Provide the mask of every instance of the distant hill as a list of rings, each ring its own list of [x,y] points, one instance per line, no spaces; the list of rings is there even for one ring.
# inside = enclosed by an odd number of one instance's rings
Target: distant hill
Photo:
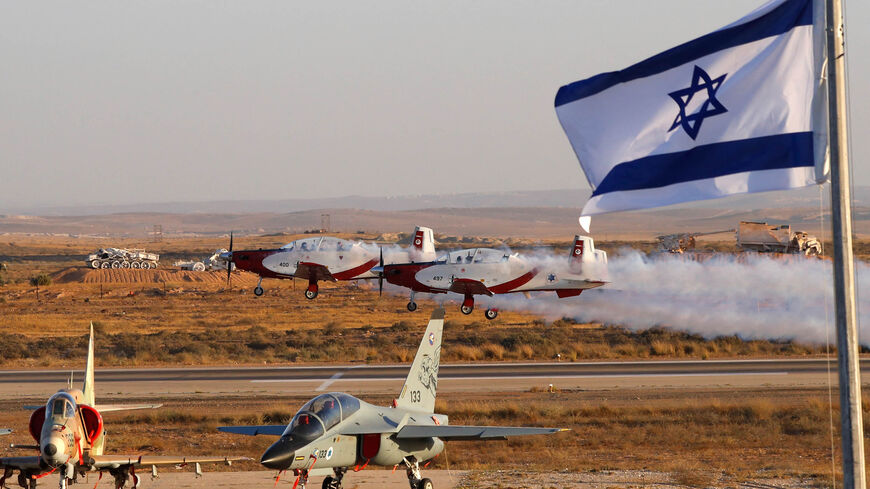
[[[581,207],[591,193],[586,189],[557,189],[544,191],[532,191],[409,195],[389,197],[348,196],[339,198],[223,201],[150,203],[115,205],[87,205],[46,207],[30,206],[0,208],[0,214],[42,216],[74,216],[131,213],[162,213],[175,214],[198,213],[230,213],[239,214],[262,213],[287,213],[321,209],[354,209],[378,211],[402,211],[441,208],[556,207]],[[793,207],[819,207],[819,188],[811,187],[797,190],[744,195],[671,207],[668,209],[699,208],[715,208],[739,210]],[[855,187],[854,194],[856,205],[870,206],[870,187]]]
[[[576,219],[589,193],[580,189],[526,192],[406,196],[389,198],[347,197],[336,199],[293,199],[277,201],[239,201],[151,204],[139,206],[110,206],[55,208],[39,213],[8,213],[0,216],[0,233],[35,233],[145,237],[155,224],[161,225],[165,235],[203,234],[222,235],[232,230],[239,234],[296,233],[321,228],[321,214],[330,214],[331,230],[345,232],[408,232],[416,225],[426,225],[441,233],[457,236],[483,236],[569,239],[580,230]],[[732,229],[742,220],[768,221],[773,224],[790,224],[797,229],[819,235],[820,221],[818,188],[749,195],[645,211],[624,212],[594,217],[591,234],[606,239],[652,239],[658,234]],[[855,191],[855,233],[870,235],[870,187],[858,187]],[[828,197],[824,196],[822,217],[828,229],[830,222]]]

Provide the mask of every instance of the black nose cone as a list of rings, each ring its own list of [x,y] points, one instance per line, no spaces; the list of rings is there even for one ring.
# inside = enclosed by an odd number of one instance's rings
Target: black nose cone
[[[57,447],[52,443],[50,443],[45,445],[44,450],[43,448],[44,453],[50,457],[54,456],[57,452]]]
[[[294,458],[295,452],[287,441],[282,438],[267,449],[261,457],[261,464],[268,468],[278,470],[283,470],[289,467],[292,463]]]

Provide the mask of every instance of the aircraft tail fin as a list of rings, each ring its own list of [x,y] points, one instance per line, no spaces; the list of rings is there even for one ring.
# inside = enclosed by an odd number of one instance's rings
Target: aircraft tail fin
[[[411,249],[411,256],[413,261],[420,262],[435,261],[436,255],[434,237],[434,233],[431,228],[416,226],[414,232],[414,236]]]
[[[84,404],[91,406],[95,404],[94,381],[94,329],[92,321],[90,324],[90,335],[88,347],[88,351],[84,382],[82,390],[84,400]]]
[[[575,235],[570,258],[570,267],[575,270],[580,270],[584,262],[588,261],[588,257],[595,255],[593,239],[591,237]]]
[[[440,307],[433,311],[429,323],[411,367],[407,378],[398,398],[394,402],[394,406],[421,411],[428,413],[434,413],[436,395],[444,319],[444,309]]]

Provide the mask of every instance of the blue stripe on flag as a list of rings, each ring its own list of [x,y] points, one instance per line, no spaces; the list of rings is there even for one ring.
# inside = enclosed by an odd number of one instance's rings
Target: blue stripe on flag
[[[812,25],[812,0],[786,0],[784,3],[767,14],[747,23],[714,32],[678,46],[619,71],[605,73],[561,87],[557,93],[555,100],[556,107],[596,94],[618,84],[657,74],[687,63],[715,52],[785,33],[797,26]]]
[[[593,196],[613,192],[657,188],[683,182],[712,178],[744,172],[814,166],[813,132],[798,132],[697,146],[687,151],[650,156],[616,165],[606,176],[593,192]]]

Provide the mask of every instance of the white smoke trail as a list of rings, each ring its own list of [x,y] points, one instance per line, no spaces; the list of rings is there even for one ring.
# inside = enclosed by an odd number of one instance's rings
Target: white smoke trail
[[[745,339],[788,339],[819,344],[826,341],[826,326],[833,333],[832,269],[829,261],[802,258],[778,259],[763,255],[718,255],[705,261],[693,261],[669,254],[652,258],[635,251],[627,251],[610,259],[608,266],[609,284],[601,288],[586,291],[579,297],[558,299],[553,292],[537,293],[530,300],[519,294],[477,298],[477,306],[530,311],[554,318],[565,316],[584,321],[621,325],[634,330],[662,326],[710,337],[735,334]],[[862,262],[856,266],[859,283],[870,277],[870,266]],[[870,296],[866,293],[859,296],[859,311],[870,311]],[[551,262],[557,258],[566,266],[567,257],[535,256],[529,260]],[[861,344],[870,344],[870,335],[862,331]],[[869,319],[866,315],[860,318],[863,324]]]

